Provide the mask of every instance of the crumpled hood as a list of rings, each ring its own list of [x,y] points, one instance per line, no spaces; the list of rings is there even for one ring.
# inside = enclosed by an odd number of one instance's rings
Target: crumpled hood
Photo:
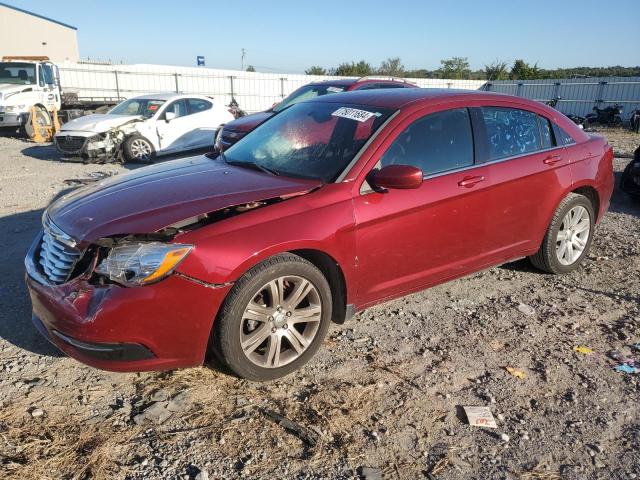
[[[264,122],[276,114],[271,111],[266,111],[264,112],[260,112],[242,117],[239,118],[231,122],[229,122],[225,125],[225,129],[237,131],[246,132],[251,131]]]
[[[60,132],[71,131],[80,131],[98,133],[105,132],[115,127],[120,126],[133,120],[142,119],[143,117],[135,115],[123,115],[101,114],[92,114],[86,116],[80,117],[70,121],[62,125]]]
[[[118,175],[75,190],[51,204],[47,212],[52,221],[81,245],[86,246],[97,239],[115,235],[152,233],[179,221],[235,205],[274,198],[306,193],[322,185],[319,181],[281,177],[229,165],[220,160],[212,160],[203,155],[195,157],[172,161],[139,169],[127,174]]]

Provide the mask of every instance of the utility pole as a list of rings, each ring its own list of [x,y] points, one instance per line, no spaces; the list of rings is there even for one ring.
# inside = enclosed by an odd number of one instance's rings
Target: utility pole
[[[242,48],[241,51],[241,70],[244,71],[244,61],[246,53],[246,52],[245,48]]]

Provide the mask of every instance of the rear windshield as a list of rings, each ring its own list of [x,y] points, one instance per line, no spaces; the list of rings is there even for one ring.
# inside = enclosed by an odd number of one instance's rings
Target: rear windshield
[[[113,108],[113,109],[107,113],[115,115],[140,115],[146,118],[151,118],[165,102],[164,100],[144,99],[129,99]]]
[[[322,85],[306,85],[296,90],[274,107],[273,108],[273,112],[279,112],[292,105],[304,101],[328,94],[339,93],[345,90],[345,87],[341,86],[329,85],[324,84]]]
[[[266,122],[250,133],[240,141],[224,152],[225,160],[231,164],[259,167],[287,176],[318,179],[325,183],[334,181],[371,137],[389,117],[394,111],[378,107],[318,102],[306,102],[294,105]]]

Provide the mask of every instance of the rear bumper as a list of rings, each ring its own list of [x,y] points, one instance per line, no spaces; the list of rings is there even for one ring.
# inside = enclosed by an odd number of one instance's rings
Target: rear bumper
[[[195,282],[181,276],[173,275],[155,284],[142,287],[127,288],[112,284],[100,286],[89,283],[88,279],[81,276],[60,285],[46,283],[33,260],[37,241],[25,260],[27,269],[26,282],[32,302],[33,320],[37,329],[59,349],[71,357],[97,368],[113,371],[135,371],[162,370],[200,365],[204,362],[212,325],[219,308],[231,286],[214,287]]]

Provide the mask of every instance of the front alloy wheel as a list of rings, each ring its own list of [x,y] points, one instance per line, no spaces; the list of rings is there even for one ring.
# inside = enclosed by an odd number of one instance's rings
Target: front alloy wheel
[[[245,309],[240,328],[241,345],[244,353],[249,360],[260,367],[269,368],[277,368],[288,364],[301,356],[312,343],[319,329],[322,312],[322,308],[318,291],[308,280],[297,276],[281,276],[263,286],[251,300]]]
[[[322,272],[306,259],[290,253],[284,253],[272,257],[257,265],[244,274],[234,285],[223,305],[215,322],[210,343],[211,352],[237,375],[252,380],[263,381],[281,377],[301,367],[311,358],[321,345],[331,320],[332,308],[332,294],[328,283]]]

